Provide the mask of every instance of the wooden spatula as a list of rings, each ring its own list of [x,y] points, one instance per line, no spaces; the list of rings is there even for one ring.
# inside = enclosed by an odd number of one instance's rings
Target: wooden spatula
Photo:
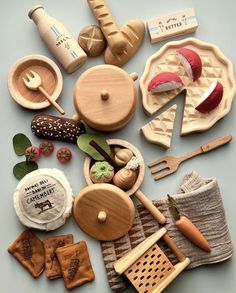
[[[148,167],[151,168],[155,166],[159,166],[157,168],[151,171],[152,174],[156,174],[158,173],[160,174],[155,177],[154,176],[154,180],[158,180],[167,176],[177,171],[178,168],[181,163],[191,158],[201,154],[206,153],[228,143],[232,140],[232,136],[230,135],[225,135],[203,145],[197,149],[185,155],[178,157],[170,156],[166,156],[149,164]]]

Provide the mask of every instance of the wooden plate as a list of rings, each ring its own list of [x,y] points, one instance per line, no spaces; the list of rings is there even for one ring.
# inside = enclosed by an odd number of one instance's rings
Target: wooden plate
[[[110,146],[114,147],[116,146],[124,148],[130,149],[136,157],[140,159],[139,171],[137,179],[134,185],[131,189],[127,190],[126,193],[129,196],[133,195],[140,187],[144,179],[145,171],[145,165],[144,160],[141,154],[138,149],[128,142],[123,140],[117,139],[108,139],[107,142]],[[90,176],[90,169],[92,164],[92,160],[90,157],[86,157],[84,163],[83,171],[86,182],[89,186],[95,184],[91,181]]]
[[[22,79],[29,70],[33,70],[40,75],[42,82],[42,86],[54,100],[57,100],[62,90],[63,82],[62,76],[60,70],[56,64],[52,60],[47,57],[40,55],[29,55],[19,60],[14,64],[9,73],[8,80],[8,86],[9,92],[13,99],[20,105],[28,109],[34,110],[43,109],[51,105],[41,92],[29,90],[24,84]]]
[[[81,190],[75,199],[73,209],[73,215],[78,226],[86,233],[97,240],[106,241],[117,239],[125,235],[133,225],[135,214],[134,204],[124,191],[114,185],[102,183],[103,184],[95,184],[88,186]]]
[[[165,45],[155,54],[148,59],[146,65],[145,70],[140,80],[140,86],[142,94],[143,104],[144,111],[150,116],[154,114],[161,109],[170,101],[178,95],[181,91],[186,90],[186,97],[183,117],[181,135],[185,135],[194,132],[205,131],[211,127],[220,119],[229,113],[236,90],[236,84],[233,72],[233,66],[230,60],[224,56],[217,46],[191,38],[180,41],[170,42]],[[184,83],[184,87],[180,88],[180,89],[156,94],[152,94],[147,91],[147,86],[149,82],[154,75],[164,71],[168,71],[179,74]],[[176,50],[182,47],[186,47],[195,51],[200,55],[203,65],[201,77],[197,81],[193,82],[189,79],[177,56]],[[224,95],[222,100],[218,107],[212,111],[204,114],[197,111],[195,108],[199,100],[214,80],[221,82],[224,88]]]
[[[129,122],[135,112],[137,105],[137,91],[134,84],[134,80],[138,77],[134,74],[130,75],[123,70],[113,65],[99,65],[89,69],[80,76],[75,85],[73,94],[75,107],[81,119],[85,121],[92,128],[102,131],[112,131],[120,129]]]

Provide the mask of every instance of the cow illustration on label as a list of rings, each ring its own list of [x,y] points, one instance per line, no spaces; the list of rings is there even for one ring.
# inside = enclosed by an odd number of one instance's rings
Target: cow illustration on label
[[[41,211],[37,214],[40,214],[47,211],[48,210],[53,208],[53,203],[50,202],[50,200],[48,200],[38,203],[35,204],[35,206],[36,210],[38,207],[40,210]],[[48,207],[45,209],[43,208]]]

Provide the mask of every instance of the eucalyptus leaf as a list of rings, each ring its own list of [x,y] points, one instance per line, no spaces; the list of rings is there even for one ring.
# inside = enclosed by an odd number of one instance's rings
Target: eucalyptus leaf
[[[21,133],[17,133],[13,138],[13,145],[15,152],[18,156],[20,156],[24,155],[25,151],[28,147],[32,146],[32,144],[28,137],[25,135]]]
[[[94,147],[90,145],[90,142],[93,141],[98,145],[109,155],[110,155],[111,151],[110,147],[107,143],[105,138],[101,136],[96,134],[92,134],[86,133],[87,134],[83,134],[78,137],[77,144],[80,150],[81,150],[97,161],[102,161],[105,159],[104,158]]]
[[[24,161],[19,163],[18,163],[14,166],[13,171],[14,176],[18,179],[20,180],[26,175],[29,173],[38,169],[38,164],[35,162]]]

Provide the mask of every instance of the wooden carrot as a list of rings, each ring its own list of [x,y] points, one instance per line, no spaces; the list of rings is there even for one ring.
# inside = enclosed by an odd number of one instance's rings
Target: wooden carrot
[[[189,240],[194,244],[200,248],[210,253],[211,249],[211,248],[207,240],[206,239],[196,226],[192,223],[190,219],[185,216],[182,215],[181,216],[175,200],[170,195],[166,195],[168,196],[169,208],[169,210],[173,217],[174,217],[176,226],[181,233]]]

